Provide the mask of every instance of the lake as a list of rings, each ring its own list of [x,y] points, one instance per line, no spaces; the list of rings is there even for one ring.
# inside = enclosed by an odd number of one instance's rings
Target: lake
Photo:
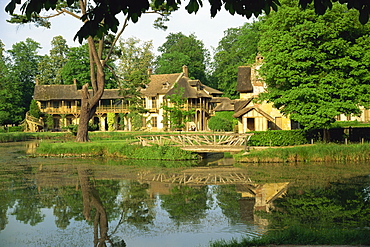
[[[307,164],[247,164],[235,165],[232,160],[214,157],[197,165],[186,163],[181,168],[179,162],[140,161],[94,158],[33,158],[26,156],[34,150],[37,142],[0,143],[0,199],[0,241],[2,246],[96,246],[104,243],[108,246],[176,246],[208,246],[210,241],[237,239],[244,237],[252,238],[260,236],[271,227],[279,227],[299,221],[315,222],[323,225],[337,222],[340,227],[369,226],[370,180],[370,165],[365,163]],[[284,215],[273,213],[277,207],[288,213]]]

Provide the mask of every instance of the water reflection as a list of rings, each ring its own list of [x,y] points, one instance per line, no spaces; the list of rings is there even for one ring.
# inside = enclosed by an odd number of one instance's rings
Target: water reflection
[[[369,176],[348,176],[354,170],[349,163],[341,167],[325,165],[322,169],[330,178],[312,179],[321,175],[316,164],[314,173],[312,167],[300,166],[250,166],[243,169],[229,166],[213,166],[190,168],[176,168],[179,164],[169,163],[164,169],[162,164],[153,169],[144,168],[144,163],[135,164],[131,161],[125,165],[121,160],[73,159],[40,159],[16,158],[22,153],[21,149],[0,147],[0,157],[7,162],[0,163],[0,242],[6,246],[152,246],[206,246],[210,240],[238,238],[244,236],[254,237],[261,234],[269,227],[283,227],[295,223],[323,224],[331,225],[340,223],[344,226],[369,227],[370,217],[369,196],[370,180]],[[368,164],[362,167],[355,165],[360,174],[368,172]],[[330,171],[337,171],[335,177]],[[305,184],[307,180],[311,180],[309,185]],[[262,211],[270,214],[255,213]],[[270,176],[274,179],[262,179]]]

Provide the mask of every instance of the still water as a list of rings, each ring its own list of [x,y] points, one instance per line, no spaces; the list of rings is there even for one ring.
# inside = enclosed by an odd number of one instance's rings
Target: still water
[[[166,163],[156,162],[152,168],[147,165],[155,161],[138,162],[118,160],[57,158],[30,158],[24,155],[33,150],[34,142],[0,144],[0,246],[99,246],[113,246],[182,246],[208,246],[210,241],[223,239],[227,240],[245,237],[251,238],[260,236],[271,226],[277,227],[277,221],[280,225],[283,220],[273,221],[259,212],[271,212],[277,202],[288,210],[290,214],[287,218],[302,221],[302,217],[312,217],[308,220],[317,221],[316,217],[324,224],[332,224],[328,212],[338,212],[333,216],[336,220],[341,217],[340,213],[351,200],[358,203],[347,210],[363,207],[369,209],[370,197],[370,166],[366,164],[315,164],[275,165],[271,164],[257,165],[235,165],[226,159],[214,160],[195,167],[179,167],[178,162]],[[325,198],[328,211],[324,210],[304,213],[294,211],[313,202],[319,207],[322,200],[315,202],[318,198]],[[353,215],[347,225],[366,226],[369,217],[369,210],[363,215]],[[289,200],[291,209],[286,205]]]

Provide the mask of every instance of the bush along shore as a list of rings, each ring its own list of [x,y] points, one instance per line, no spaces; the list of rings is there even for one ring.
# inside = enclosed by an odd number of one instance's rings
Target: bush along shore
[[[240,154],[233,156],[238,162],[255,163],[271,163],[300,162],[321,162],[344,161],[361,161],[370,160],[370,143],[360,144],[353,144],[347,145],[328,143],[330,144],[319,144],[299,146],[279,148],[269,148],[261,150],[251,150],[251,152],[247,154]]]
[[[129,144],[129,142],[119,141],[93,141],[95,142],[82,143],[68,142],[60,143],[40,142],[39,146],[36,151],[36,155],[47,157],[53,156],[64,157],[114,157],[130,159],[155,160],[194,160],[198,159],[198,155],[189,151],[185,151],[177,147],[171,146],[160,146],[156,145],[152,146],[145,146]]]

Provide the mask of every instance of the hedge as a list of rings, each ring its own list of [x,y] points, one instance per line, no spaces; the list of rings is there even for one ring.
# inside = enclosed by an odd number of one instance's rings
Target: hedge
[[[253,132],[250,132],[255,134],[250,138],[250,139],[248,143],[249,146],[287,146],[300,145],[309,143],[308,139],[306,137],[306,131],[302,130],[271,130],[267,131],[263,131]]]

